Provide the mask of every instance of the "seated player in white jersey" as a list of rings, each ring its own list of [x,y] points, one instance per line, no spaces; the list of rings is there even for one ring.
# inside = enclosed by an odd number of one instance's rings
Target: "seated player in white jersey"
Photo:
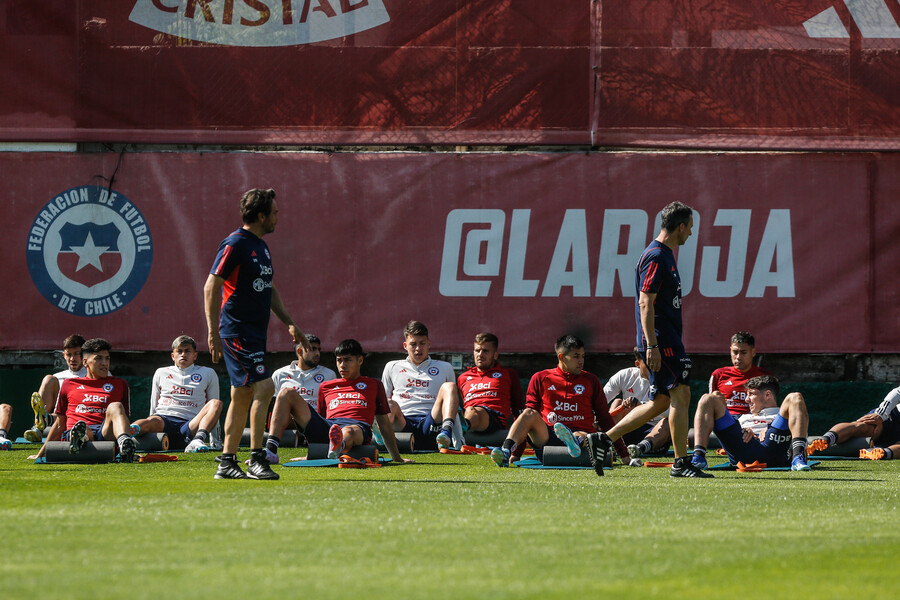
[[[337,458],[354,447],[371,443],[373,423],[378,422],[384,432],[384,443],[394,463],[401,464],[414,462],[401,456],[388,418],[390,410],[384,388],[379,380],[361,375],[361,368],[364,361],[364,353],[360,343],[353,339],[345,339],[335,349],[336,362],[340,378],[323,382],[319,388],[317,410],[313,410],[304,402],[299,404],[295,418],[310,443],[328,443],[328,458]]]
[[[810,471],[806,458],[808,419],[807,407],[802,395],[796,391],[787,395],[779,408],[776,404],[781,385],[774,376],[764,375],[752,378],[745,383],[749,412],[736,419],[727,409],[726,397],[718,392],[703,395],[696,410],[694,423],[695,439],[708,439],[709,431],[715,431],[732,464],[760,462],[772,467],[783,467],[790,466],[792,471]],[[706,447],[695,444],[692,463],[698,468],[707,470]]]
[[[111,345],[106,339],[96,338],[84,342],[81,348],[82,358],[87,374],[83,377],[72,377],[63,381],[54,411],[54,419],[47,436],[47,441],[70,441],[69,453],[77,454],[86,442],[115,440],[119,448],[121,462],[133,462],[136,448],[135,441],[131,434],[128,418],[130,401],[129,387],[126,381],[109,375]],[[44,457],[48,446],[45,442],[37,455],[27,457],[32,459]]]
[[[150,404],[150,415],[131,424],[133,430],[140,433],[167,433],[171,450],[183,449],[189,453],[209,451],[210,433],[218,423],[223,406],[220,396],[218,375],[210,368],[194,364],[198,356],[195,339],[182,334],[173,341],[171,355],[174,365],[157,369],[153,377]]]
[[[5,450],[11,450],[12,441],[8,439],[11,422],[12,407],[8,404],[0,404],[0,451]]]
[[[872,447],[860,451],[859,457],[871,460],[888,460],[900,457],[900,387],[897,387],[888,393],[878,407],[853,422],[839,423],[830,428],[823,438],[811,441],[809,445],[810,454],[817,453],[825,453],[832,445],[844,443],[853,438],[871,438]]]
[[[275,388],[276,398],[270,421],[269,434],[266,444],[267,458],[271,464],[278,464],[278,450],[284,431],[291,421],[299,416],[300,404],[304,403],[313,410],[317,410],[319,386],[324,382],[337,379],[336,372],[319,364],[321,356],[321,341],[316,335],[305,334],[309,347],[305,351],[301,344],[295,344],[296,360],[274,372],[272,378]]]
[[[429,352],[431,343],[427,328],[423,323],[413,320],[408,323],[404,330],[404,348],[407,352],[407,358],[388,362],[384,369],[382,379],[391,407],[390,421],[395,432],[408,432],[417,437],[436,436],[438,448],[449,448],[453,443],[453,432],[460,404],[455,374],[450,364],[444,361],[430,359]]]
[[[35,415],[34,426],[24,432],[24,436],[27,441],[34,443],[40,443],[43,438],[43,430],[49,427],[52,423],[52,417],[59,394],[62,382],[67,379],[86,376],[86,369],[83,363],[81,348],[85,340],[80,334],[74,334],[69,336],[64,340],[62,353],[68,368],[62,371],[43,377],[38,391],[32,394],[30,402]]]
[[[635,367],[625,368],[614,374],[603,387],[604,393],[610,403],[609,412],[616,423],[636,407],[650,402],[650,392],[649,371],[642,352],[638,348],[634,348]],[[671,438],[666,410],[632,431],[622,436],[632,460],[652,452],[664,452],[669,445]]]

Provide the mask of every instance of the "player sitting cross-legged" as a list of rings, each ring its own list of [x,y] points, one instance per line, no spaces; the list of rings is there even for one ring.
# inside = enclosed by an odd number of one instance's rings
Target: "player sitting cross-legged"
[[[604,431],[614,425],[608,412],[607,403],[600,381],[595,375],[583,370],[585,353],[583,341],[572,335],[564,335],[557,340],[555,346],[558,362],[555,368],[538,372],[531,378],[526,395],[526,407],[510,428],[507,438],[499,448],[494,448],[490,458],[499,466],[504,467],[521,454],[527,437],[537,452],[545,446],[566,446],[572,457],[580,456],[587,435],[597,431],[595,420]],[[631,463],[623,441],[617,439],[615,446],[618,454],[627,465]],[[602,464],[594,469],[602,474]]]
[[[219,393],[218,375],[210,368],[194,364],[198,356],[195,340],[187,335],[181,335],[173,341],[171,355],[174,365],[158,369],[153,376],[150,404],[150,416],[133,422],[133,429],[143,434],[165,432],[168,436],[171,449],[182,449],[186,452],[205,452],[209,450],[209,434],[218,423],[223,406]]]
[[[319,388],[318,399],[318,412],[311,409],[305,402],[298,404],[293,416],[310,443],[329,443],[328,458],[336,458],[354,447],[370,443],[372,436],[372,424],[377,421],[380,425],[385,444],[393,461],[399,464],[413,462],[401,457],[388,417],[390,410],[382,383],[376,379],[361,375],[361,368],[364,361],[364,354],[360,343],[352,338],[341,342],[335,350],[336,363],[340,378],[322,383]],[[267,450],[274,453],[278,451],[278,445],[268,445]],[[284,425],[277,423],[274,427]]]

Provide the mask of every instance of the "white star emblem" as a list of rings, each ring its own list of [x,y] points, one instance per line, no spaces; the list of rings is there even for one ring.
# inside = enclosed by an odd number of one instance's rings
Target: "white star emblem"
[[[83,246],[72,246],[72,250],[78,255],[79,259],[76,268],[76,272],[88,265],[92,265],[100,271],[103,271],[100,258],[106,251],[109,247],[96,246],[93,240],[90,231]]]

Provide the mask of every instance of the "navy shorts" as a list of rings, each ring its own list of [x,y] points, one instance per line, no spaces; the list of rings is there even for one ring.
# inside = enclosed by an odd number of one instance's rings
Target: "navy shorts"
[[[714,422],[714,431],[728,455],[729,459],[732,464],[739,462],[750,463],[757,461],[765,463],[771,467],[781,467],[790,465],[791,435],[787,420],[778,414],[765,433],[765,440],[761,441],[755,437],[748,442],[743,442],[743,435],[741,426],[729,412]]]
[[[222,340],[224,361],[229,375],[231,386],[236,387],[243,387],[268,378],[270,375],[265,363],[265,340],[246,340],[239,338],[227,338]]]
[[[880,436],[872,441],[875,447],[888,447],[895,444],[900,443],[900,411],[895,408],[889,414],[889,419],[883,422],[883,428]]]
[[[675,347],[664,347],[660,346],[661,364],[659,371],[649,371],[650,393],[650,399],[654,398],[658,393],[668,396],[670,390],[681,384],[689,386],[689,377],[692,366],[691,360],[681,346]]]
[[[310,411],[311,415],[310,419],[303,431],[304,436],[306,437],[309,443],[329,443],[328,433],[332,425],[337,425],[342,428],[348,426],[357,426],[361,428],[363,433],[363,444],[370,444],[372,437],[372,429],[370,425],[364,422],[346,418],[342,418],[326,419],[318,413],[314,411]]]
[[[406,423],[402,431],[406,433],[411,433],[417,436],[434,436],[440,432],[440,425],[435,422],[432,416],[428,414],[429,415],[411,416],[404,415]]]
[[[489,420],[487,428],[477,433],[488,434],[507,429],[507,418],[495,410],[483,406],[473,405],[466,408],[479,408],[483,410],[487,413]]]
[[[647,437],[653,429],[655,425],[647,423],[630,432],[623,435],[622,438],[626,445],[635,445],[640,443],[643,439]]]
[[[164,433],[168,436],[170,449],[184,449],[193,437],[190,430],[190,421],[170,416],[156,415],[164,421]]]
[[[90,429],[93,435],[93,441],[104,441],[102,434],[102,425],[88,425],[87,427]],[[62,433],[61,441],[67,441],[70,439],[70,435],[71,429],[67,430]]]

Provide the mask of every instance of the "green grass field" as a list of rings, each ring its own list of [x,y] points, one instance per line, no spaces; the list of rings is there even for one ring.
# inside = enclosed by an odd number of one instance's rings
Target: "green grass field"
[[[346,598],[350,599],[427,598],[431,599],[612,597],[619,598],[847,598],[890,597],[900,581],[895,559],[900,552],[900,462],[830,461],[808,473],[768,472],[752,474],[718,472],[712,480],[670,479],[667,469],[617,467],[601,480],[592,471],[499,469],[485,456],[414,455],[417,464],[362,470],[276,467],[281,481],[215,481],[213,455],[180,455],[177,463],[88,465],[35,465],[24,458],[38,447],[17,445],[12,452],[0,452],[0,502],[5,550],[0,587],[2,598]],[[282,449],[282,460],[303,453]]]

